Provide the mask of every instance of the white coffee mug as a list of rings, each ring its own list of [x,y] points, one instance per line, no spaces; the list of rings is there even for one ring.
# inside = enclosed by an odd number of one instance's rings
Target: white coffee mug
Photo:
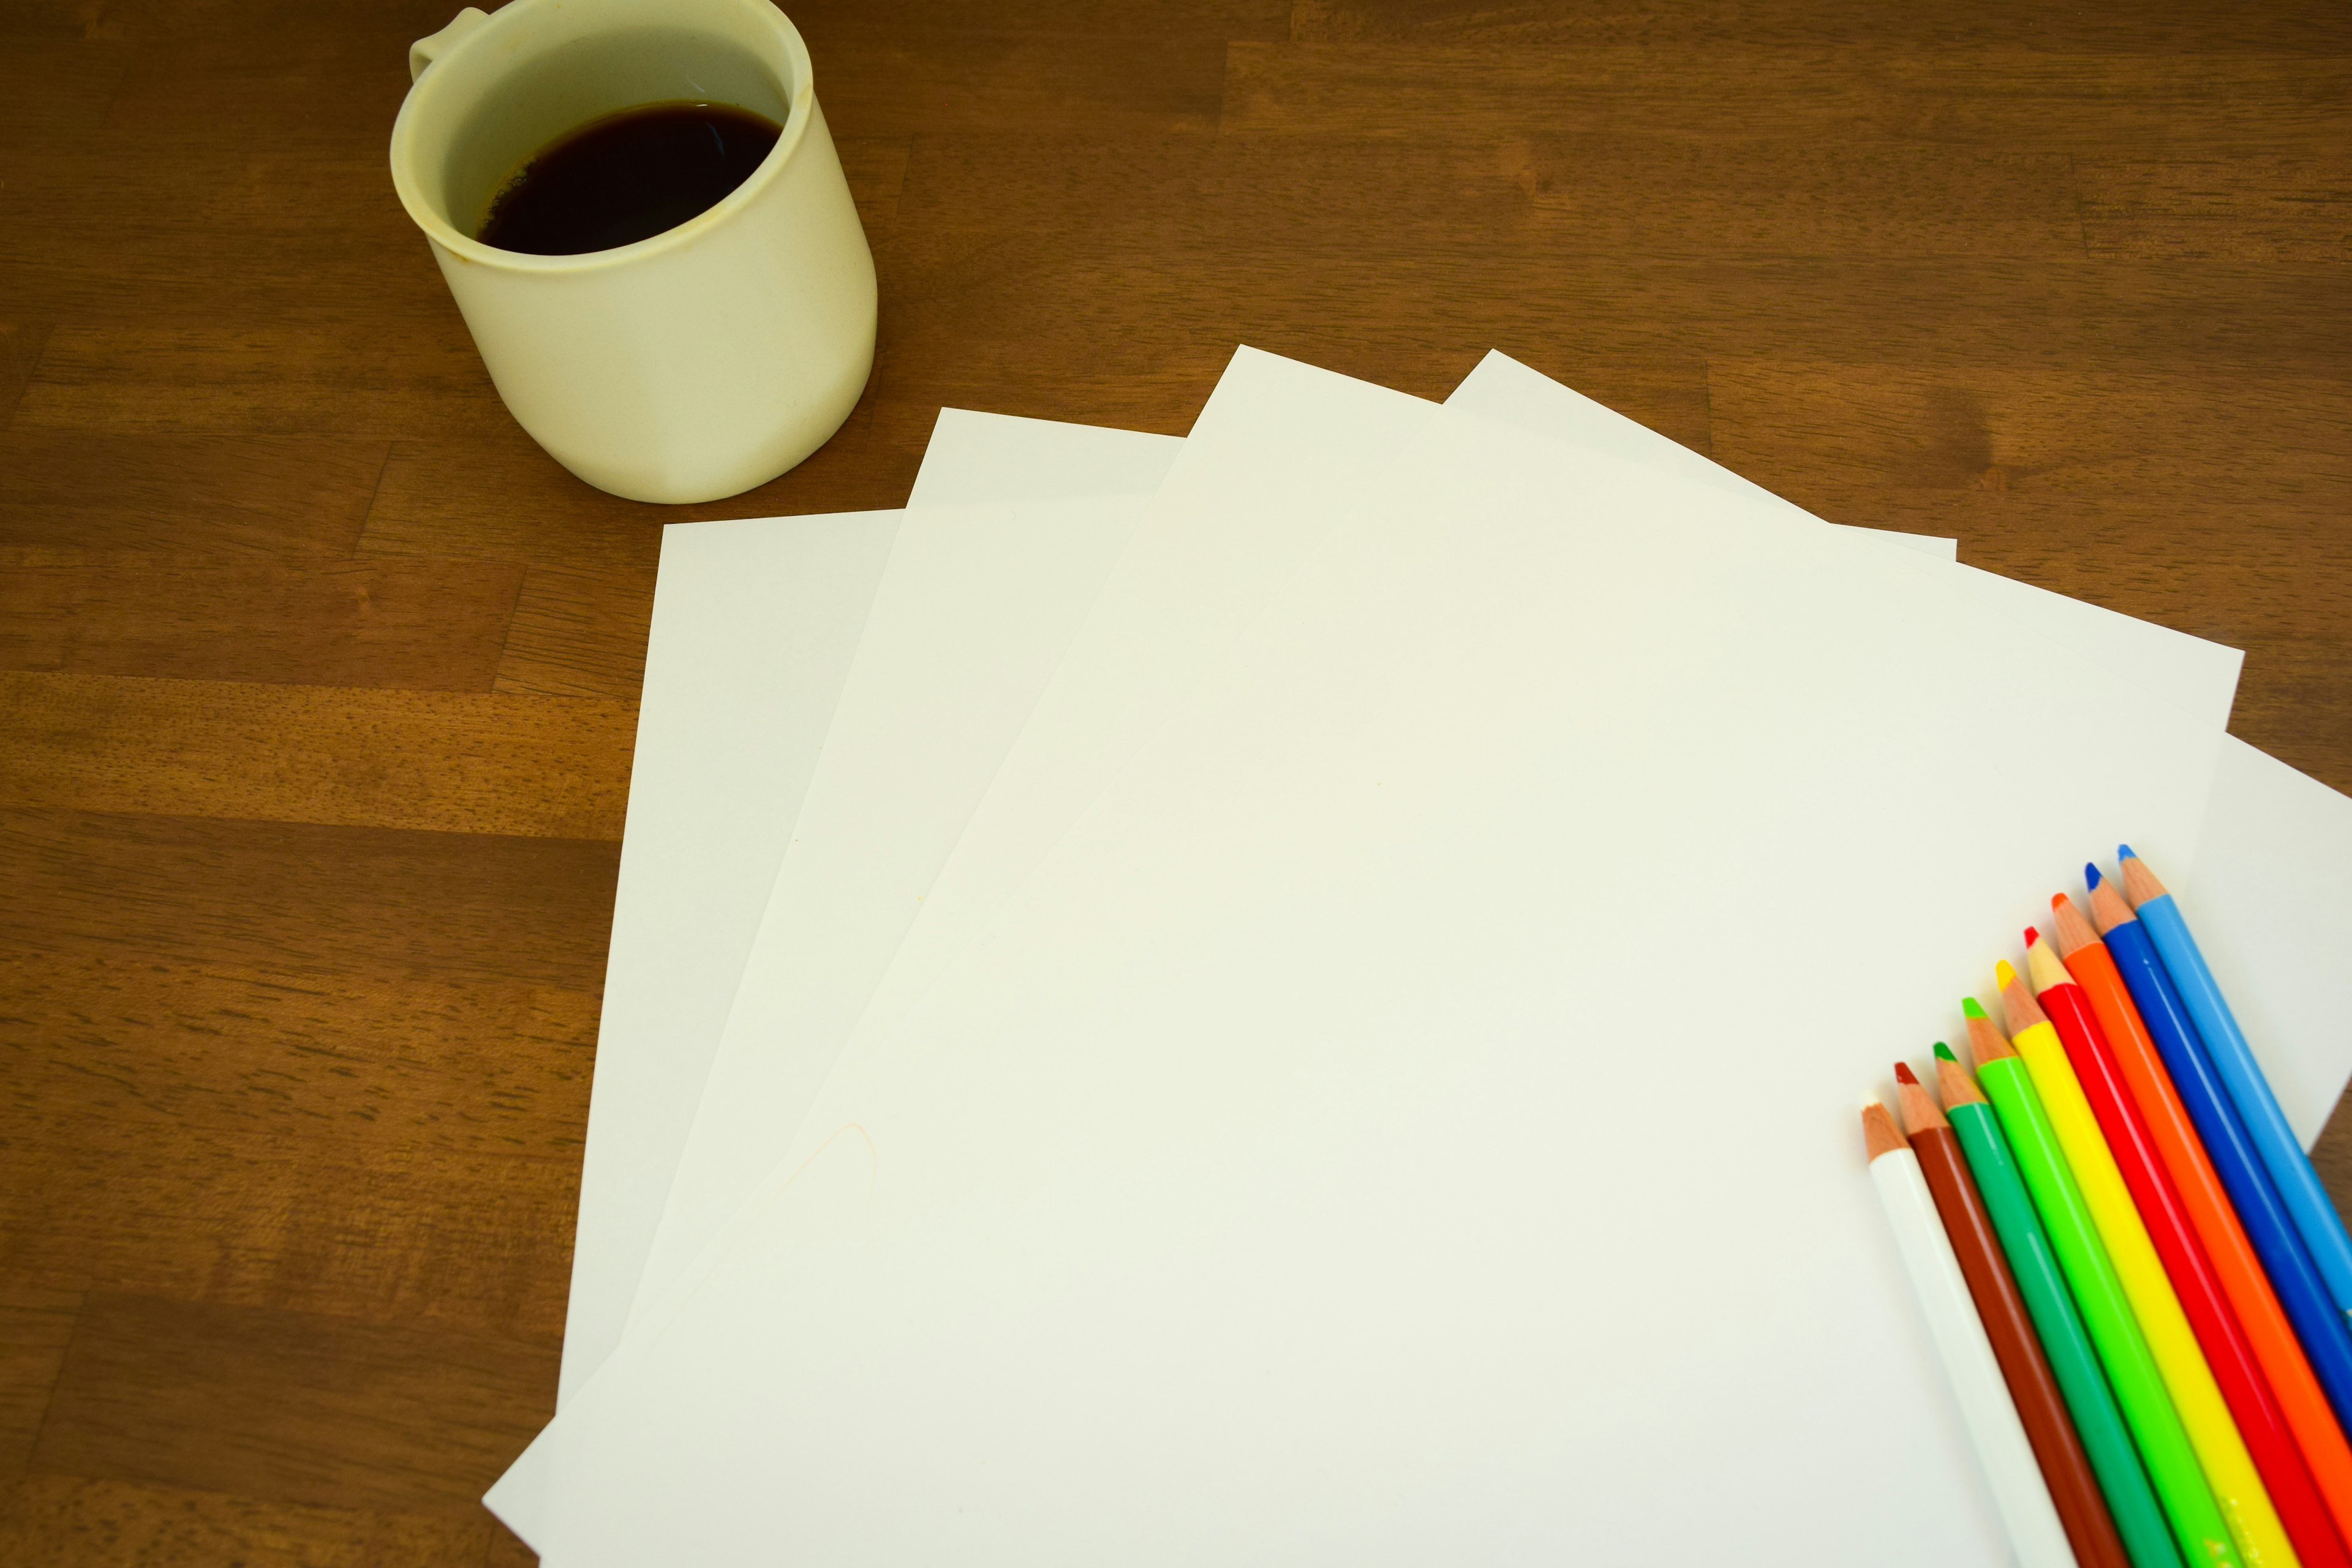
[[[565,468],[594,487],[638,500],[677,502],[718,499],[755,487],[796,465],[834,434],[856,403],[871,369],[877,310],[874,264],[814,88],[808,53],[795,28],[767,0],[515,0],[491,16],[471,7],[410,51],[413,85],[394,128],[390,162],[399,199],[426,237],[499,392],[520,426]],[[635,105],[679,100],[727,103],[768,116],[783,128],[777,143],[743,185],[688,222],[635,244],[577,256],[539,256],[497,249],[473,238],[500,187],[537,152],[583,123]]]

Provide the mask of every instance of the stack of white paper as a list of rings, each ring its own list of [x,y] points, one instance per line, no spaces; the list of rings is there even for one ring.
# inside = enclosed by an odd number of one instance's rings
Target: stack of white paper
[[[2352,1072],[2342,966],[2352,804],[2225,736],[2236,653],[1955,563],[1952,542],[1832,526],[1497,354],[1441,406],[1244,349],[1184,440],[946,411],[904,511],[672,527],[662,560],[591,1121],[561,1413],[488,1500],[551,1563],[1885,1560],[1983,1561],[2000,1535],[1875,1215],[1851,1114],[1853,1089],[1956,1027],[1957,1003],[2084,858],[2127,837],[2184,892],[2307,1138]]]

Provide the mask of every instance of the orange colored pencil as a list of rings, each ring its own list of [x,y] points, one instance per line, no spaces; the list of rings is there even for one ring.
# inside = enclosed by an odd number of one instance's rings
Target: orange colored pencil
[[[2081,988],[2035,928],[2025,931],[2034,1000],[2019,1002],[2042,1012],[2059,1037],[2129,1194],[2127,1197],[2160,1265],[2174,1310],[2184,1315],[2210,1385],[2219,1389],[2222,1417],[2233,1424],[2237,1446],[2218,1445],[2200,1453],[2210,1475],[2251,1461],[2240,1473],[2250,1503],[2231,1520],[2248,1564],[2294,1562],[2344,1568],[2352,1566],[2279,1406],[2205,1253]],[[2006,1007],[2021,984],[2003,991]]]
[[[2069,900],[2061,894],[2052,899],[2056,942],[2065,967],[2084,992],[2187,1211],[2340,1535],[2352,1541],[2352,1448],[2332,1410],[2114,960],[2090,923]]]

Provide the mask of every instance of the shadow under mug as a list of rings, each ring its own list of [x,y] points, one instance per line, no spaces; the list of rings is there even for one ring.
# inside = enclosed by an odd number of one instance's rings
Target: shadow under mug
[[[829,438],[855,406],[871,370],[877,310],[875,266],[814,89],[808,53],[795,28],[767,0],[514,0],[492,16],[470,7],[410,52],[413,84],[394,127],[390,163],[399,199],[427,238],[499,395],[522,427],[567,469],[594,487],[634,500],[677,503],[718,499],[756,487],[793,467]],[[627,247],[572,256],[537,256],[492,248],[473,237],[500,186],[536,152],[584,122],[635,105],[677,100],[725,102],[765,115],[783,127],[775,146],[742,186],[686,224]]]

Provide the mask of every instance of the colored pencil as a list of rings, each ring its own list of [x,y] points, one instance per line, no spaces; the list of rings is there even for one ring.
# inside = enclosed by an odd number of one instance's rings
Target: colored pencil
[[[2268,1085],[2267,1080],[2174,899],[2126,844],[2120,848],[2124,890],[2147,932],[2264,1164],[2340,1311],[2352,1312],[2352,1240]]]
[[[2250,1560],[2270,1561],[2285,1546],[2313,1568],[2352,1568],[2284,1416],[2201,1244],[2083,990],[2038,930],[2026,931],[2029,980],[2036,1000],[2060,1039],[2236,1431],[2272,1513],[2267,1521],[2249,1500],[2234,1523],[2242,1526],[2241,1544]]]
[[[1991,1100],[2136,1443],[2185,1563],[2194,1568],[2240,1561],[2223,1515],[2215,1499],[2028,1069],[2013,1047],[1973,997],[1963,1002],[1979,1085]]]
[[[2352,1240],[2295,1133],[2236,1018],[2176,900],[2128,844],[2123,844],[2124,894],[2147,931],[2209,1054],[2274,1184],[2339,1311],[2352,1311]]]
[[[1991,1106],[1944,1044],[1935,1046],[1944,1112],[1959,1144],[2069,1412],[2119,1545],[2133,1568],[2179,1568],[2179,1558],[2169,1531],[2053,1250]],[[2079,1558],[2088,1564],[2095,1552],[2069,1524]],[[2053,1497],[2065,1519],[2068,1506],[2053,1478]]]
[[[1918,1162],[2074,1553],[2083,1568],[2130,1568],[2125,1549],[1987,1207],[1952,1126],[1907,1064],[1895,1064],[1901,1123]]]
[[[2285,1545],[2273,1507],[2084,1090],[2055,1031],[2013,969],[2004,960],[1996,966],[1996,981],[2013,1044],[2028,1068],[2165,1383],[2242,1558],[2249,1564],[2267,1563],[2265,1553]]]
[[[2004,961],[1996,965],[1996,981],[2013,1044],[2024,1060],[2128,1299],[2242,1561],[2263,1568],[2287,1546],[2268,1496],[2125,1182],[2058,1035],[2011,967]]]
[[[2024,1568],[2074,1568],[2076,1561],[1916,1155],[1884,1106],[1874,1100],[1864,1104],[1863,1124],[1871,1175],[1895,1236],[1896,1243],[2018,1560]]]
[[[2087,867],[2094,919],[2160,1049],[2253,1244],[2340,1421],[2352,1426],[2352,1329],[2337,1309],[2257,1152],[2146,930],[2111,881],[2100,880],[2095,867]]]
[[[2074,903],[2060,894],[2052,899],[2058,955],[2082,989],[2224,1290],[2324,1500],[2340,1541],[2352,1538],[2352,1449],[2218,1172],[2163,1052],[2132,996],[2114,955]]]

